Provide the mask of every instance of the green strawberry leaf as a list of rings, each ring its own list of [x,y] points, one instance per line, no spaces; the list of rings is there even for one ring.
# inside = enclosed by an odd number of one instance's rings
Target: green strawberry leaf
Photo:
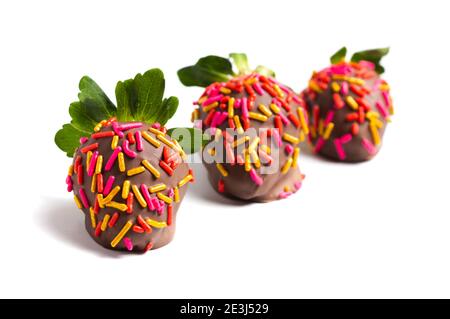
[[[336,64],[344,60],[346,60],[345,59],[347,52],[347,48],[344,46],[331,56],[330,59],[331,64]]]
[[[62,128],[56,134],[54,139],[56,144],[61,150],[65,152],[68,157],[73,157],[76,149],[80,144],[79,139],[84,136],[88,136],[91,134],[84,132],[80,131],[71,124],[64,124]]]
[[[89,116],[96,121],[99,122],[110,117],[116,113],[116,107],[97,84],[93,80],[87,76],[83,76],[79,83],[80,94],[78,94],[79,100],[84,106]]]
[[[384,68],[380,63],[382,58],[388,54],[389,52],[389,47],[384,48],[374,49],[369,50],[361,51],[354,53],[352,57],[351,56],[351,61],[355,62],[364,61],[368,61],[374,63],[375,67],[375,71],[379,74],[385,73],[384,72]]]
[[[276,76],[275,72],[265,67],[266,66],[259,65],[255,70],[255,72],[264,76],[269,77],[275,78]]]
[[[137,74],[134,79],[134,84],[137,95],[137,103],[134,119],[138,121],[150,122],[154,122],[158,120],[157,118],[162,102],[163,94],[164,96],[165,82],[164,75],[160,69],[152,69],[142,74]]]
[[[192,154],[198,152],[204,146],[208,143],[210,139],[207,135],[203,134],[201,130],[196,128],[173,128],[168,130],[167,134],[173,139],[177,140],[180,145],[187,154]]]
[[[237,68],[240,75],[242,75],[247,74],[251,72],[248,62],[247,55],[243,53],[230,53],[229,56],[232,59],[233,63]]]
[[[228,59],[216,56],[211,55],[199,59],[195,65],[190,66],[180,69],[177,74],[179,78],[183,85],[188,86],[193,86],[206,87],[211,84],[215,82],[222,82],[227,81],[234,75],[231,62]]]
[[[116,116],[118,121],[122,121],[124,122],[133,120],[134,114],[136,114],[137,100],[137,95],[133,79],[129,79],[124,81],[120,81],[117,83],[115,92],[117,103],[117,114]]]
[[[87,133],[92,132],[94,128],[98,122],[94,119],[90,117],[84,106],[81,102],[74,102],[70,104],[69,113],[72,119],[71,123],[74,127],[80,131],[87,132]]]
[[[161,110],[160,114],[158,116],[158,120],[156,121],[160,123],[160,124],[165,125],[169,119],[173,117],[173,116],[176,112],[179,104],[179,101],[177,97],[172,96],[164,99],[162,103]]]

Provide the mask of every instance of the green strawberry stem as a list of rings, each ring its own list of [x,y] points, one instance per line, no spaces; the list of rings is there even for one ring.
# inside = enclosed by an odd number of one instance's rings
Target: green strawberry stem
[[[351,57],[350,61],[355,62],[363,61],[367,61],[372,62],[375,66],[375,71],[379,74],[384,73],[385,69],[380,63],[382,58],[389,53],[389,47],[383,48],[373,49],[356,52]],[[344,46],[331,56],[330,59],[331,64],[336,64],[344,61],[347,53],[347,48]]]

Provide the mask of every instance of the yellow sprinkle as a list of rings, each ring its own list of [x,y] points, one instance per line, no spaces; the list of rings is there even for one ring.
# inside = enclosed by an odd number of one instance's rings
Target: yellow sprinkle
[[[283,192],[289,192],[290,190],[289,186],[285,185],[287,186],[284,186],[283,190],[285,191]]]
[[[158,135],[163,134],[163,132],[155,128],[151,127],[148,129],[148,130],[157,136]]]
[[[119,140],[119,136],[118,135],[114,135],[112,139],[111,146],[111,148],[113,151],[116,147],[117,148]]]
[[[347,77],[347,81],[352,84],[360,85],[360,86],[365,84],[365,81],[359,78],[352,77],[349,77],[348,79]]]
[[[75,195],[74,196],[74,200],[76,204],[79,209],[82,209],[82,204],[79,198]]]
[[[163,201],[168,204],[171,204],[172,202],[172,198],[169,197],[160,192],[158,192],[157,195],[157,197]]]
[[[374,144],[377,145],[381,144],[380,143],[380,138],[379,133],[375,124],[374,123],[370,123],[369,125],[370,129]]]
[[[160,177],[160,173],[153,165],[152,166],[148,160],[143,160],[142,163],[143,166],[152,173],[155,178],[159,178]]]
[[[383,126],[383,122],[378,119],[373,119],[372,118],[371,123],[373,123],[377,129],[381,129]]]
[[[91,224],[92,228],[96,228],[96,218],[94,210],[91,206],[90,208],[90,214]]]
[[[120,203],[113,201],[112,201],[108,203],[107,202],[106,207],[111,207],[119,210],[123,212],[127,210],[128,208],[126,204]]]
[[[180,200],[180,196],[178,187],[174,187],[174,200],[177,204]]]
[[[271,109],[273,113],[278,114],[280,111],[280,109],[276,104],[272,103],[270,105],[270,109]]]
[[[123,199],[127,199],[129,194],[130,188],[130,182],[129,180],[125,180],[123,183],[122,190],[122,197]]]
[[[248,152],[245,152],[244,156],[245,170],[247,172],[249,172],[251,170],[251,166],[250,155]]]
[[[123,152],[119,152],[118,156],[119,168],[120,172],[125,172],[126,168],[125,163],[124,156]]]
[[[272,116],[272,112],[263,104],[259,104],[258,108],[262,114],[263,112],[263,114],[268,117]]]
[[[300,120],[301,126],[304,133],[305,134],[309,134],[309,130],[304,113],[302,108],[300,107],[298,107],[297,110],[298,115]]]
[[[103,200],[103,195],[101,194],[97,194],[97,200],[99,204],[100,208],[104,208],[105,206],[103,202],[104,198]]]
[[[219,142],[222,135],[222,130],[220,128],[216,128],[215,133],[215,142]]]
[[[144,198],[140,192],[137,185],[132,185],[132,190],[136,198],[139,203],[143,208],[147,207],[147,204]]]
[[[68,175],[71,176],[73,175],[74,167],[73,165],[70,165],[68,171]]]
[[[198,101],[197,100],[198,105],[202,105],[207,99],[209,97],[206,96],[201,97]]]
[[[244,132],[238,115],[235,115],[234,118],[234,120],[237,132],[240,134],[243,134]]]
[[[228,172],[227,171],[221,163],[217,163],[216,166],[219,171],[220,172],[222,176],[226,177],[228,176]]]
[[[323,119],[320,119],[319,122],[318,128],[319,136],[322,136],[324,131],[324,123]]]
[[[259,147],[266,153],[270,155],[271,153],[271,148],[265,144],[264,144]]]
[[[102,125],[103,124],[99,123],[94,127],[94,131],[97,132],[99,132],[102,127]]]
[[[287,133],[285,133],[284,132],[283,137],[284,140],[293,144],[298,144],[300,142],[298,138]]]
[[[208,154],[212,156],[215,156],[215,148],[211,148],[207,150]]]
[[[86,166],[86,171],[89,171],[89,167],[91,162],[92,155],[93,155],[92,151],[88,151],[87,155]]]
[[[207,113],[208,112],[212,109],[217,107],[219,104],[219,102],[216,102],[212,103],[202,108],[203,112]]]
[[[108,225],[108,223],[110,219],[110,215],[108,214],[106,214],[103,219],[101,226],[101,230],[104,231],[105,231]]]
[[[394,115],[394,108],[392,102],[391,100],[389,108],[389,113],[390,115]]]
[[[233,118],[234,114],[234,109],[235,97],[234,99],[233,97],[229,99],[228,104],[228,118]]]
[[[293,159],[291,156],[286,162],[282,168],[281,170],[282,174],[286,174],[291,167],[292,167]]]
[[[259,157],[256,151],[253,151],[249,154],[251,154],[251,157],[256,168],[260,168],[261,164]]]
[[[233,140],[232,147],[235,148],[240,145],[246,143],[244,142],[249,141],[250,137],[249,136],[246,136],[242,137],[234,141]]]
[[[263,122],[267,121],[267,116],[257,113],[253,112],[252,112],[248,112],[249,118]]]
[[[301,148],[298,147],[294,148],[293,158],[292,167],[297,167],[297,164],[298,158],[300,154],[300,149]]]
[[[375,118],[379,118],[379,114],[378,113],[373,111],[370,111],[366,113],[366,118],[370,120],[374,119]]]
[[[157,138],[162,142],[168,146],[172,148],[176,148],[175,144],[164,136],[165,135],[157,135]]]
[[[390,86],[386,83],[382,84],[380,84],[379,87],[380,90],[383,91],[388,91],[390,90]]]
[[[335,92],[339,92],[340,90],[340,85],[336,82],[332,82],[331,85],[332,90]]]
[[[274,84],[273,87],[277,93],[279,97],[283,98],[284,96],[283,92],[282,91],[278,85],[276,84]]]
[[[193,122],[199,118],[199,111],[200,110],[196,109],[191,113],[191,122]]]
[[[245,84],[252,85],[256,82],[256,78],[253,77],[245,81]]]
[[[97,175],[95,173],[92,177],[91,186],[91,192],[94,193],[96,192],[96,186],[97,182],[96,184]]]
[[[310,80],[309,83],[309,88],[314,91],[318,93],[321,93],[322,91],[316,82],[312,80]]]
[[[103,204],[106,204],[112,201],[119,191],[120,191],[121,187],[118,185],[114,187],[110,192],[103,200]]]
[[[167,227],[167,226],[166,222],[162,221],[161,222],[147,218],[146,221],[150,226],[157,228],[162,228]]]
[[[127,176],[133,176],[144,172],[145,171],[145,167],[141,166],[139,166],[128,170],[127,172]]]
[[[317,136],[317,135],[314,125],[311,125],[309,129],[311,135],[314,140]]]
[[[231,90],[230,89],[225,87],[221,87],[220,90],[221,93],[226,94],[230,94],[231,92]]]
[[[248,148],[248,151],[251,153],[256,150],[257,147],[260,141],[260,138],[259,137],[255,137],[250,144]]]
[[[357,110],[358,108],[358,104],[354,99],[352,96],[348,96],[345,98],[347,103],[353,110]]]
[[[129,230],[130,229],[132,225],[132,221],[127,221],[127,222],[116,236],[112,241],[111,244],[112,247],[115,247],[122,239]]]
[[[348,80],[348,77],[344,75],[340,74],[336,74],[332,75],[332,78],[335,80],[344,80],[342,81]]]
[[[301,143],[305,141],[305,137],[306,137],[303,131],[300,131],[299,136],[299,142]]]
[[[166,185],[167,184],[160,183],[162,184],[157,184],[150,187],[149,186],[149,190],[152,194],[153,193],[165,190],[167,188]]]
[[[146,132],[144,132],[146,131],[142,132],[142,137],[150,143],[156,148],[158,148],[160,146],[160,142],[158,141]]]
[[[191,174],[187,174],[189,175],[186,175],[183,179],[179,181],[178,186],[178,187],[182,187],[183,186],[191,180],[192,180],[193,176]]]
[[[334,127],[334,123],[331,122],[327,124],[325,131],[323,135],[324,140],[328,140],[332,131]]]
[[[103,160],[103,156],[101,155],[100,154],[97,158],[97,160],[95,170],[95,174],[100,174],[102,170]]]

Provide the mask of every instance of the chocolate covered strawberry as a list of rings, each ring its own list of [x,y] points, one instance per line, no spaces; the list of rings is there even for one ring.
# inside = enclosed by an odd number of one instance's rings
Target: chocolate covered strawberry
[[[116,90],[117,108],[95,82],[88,77],[83,77],[80,82],[79,101],[72,103],[69,109],[72,121],[56,133],[55,142],[69,157],[74,157],[66,180],[68,191],[73,191],[75,203],[85,215],[85,225],[88,232],[95,241],[106,248],[139,252],[161,247],[170,242],[174,235],[177,210],[184,196],[189,183],[193,181],[192,172],[184,161],[186,154],[177,141],[170,138],[164,125],[174,114],[178,105],[177,97],[163,98],[165,82],[163,74],[159,69],[151,69],[143,74],[139,74],[133,79],[117,83]]]
[[[253,70],[248,67],[246,54],[230,54],[231,60],[216,56],[208,56],[200,59],[195,65],[178,70],[180,81],[187,86],[198,86],[206,88],[198,100],[192,118],[196,126],[209,136],[210,140],[203,153],[203,162],[207,169],[210,182],[217,191],[225,195],[241,199],[264,202],[284,198],[295,192],[301,187],[303,177],[296,163],[301,150],[299,146],[308,132],[308,123],[303,101],[288,87],[277,81],[273,72],[261,66]],[[233,70],[232,61],[237,70]]]
[[[303,91],[302,96],[306,103],[310,119],[309,138],[315,152],[325,157],[340,161],[351,162],[358,162],[371,159],[377,154],[382,144],[383,134],[393,112],[393,107],[389,84],[379,76],[385,71],[380,64],[381,58],[388,53],[388,49],[377,49],[358,52],[353,55],[349,61],[345,60],[347,48],[343,47],[331,57],[332,65],[318,72],[314,73],[309,82],[308,88]]]

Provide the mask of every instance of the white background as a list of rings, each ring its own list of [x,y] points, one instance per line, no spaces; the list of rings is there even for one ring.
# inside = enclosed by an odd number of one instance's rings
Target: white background
[[[448,103],[450,46],[449,39],[450,22],[447,1],[275,1],[78,1],[3,1],[0,5],[0,101],[2,138],[0,155],[0,297],[135,297],[139,298],[252,297],[446,297],[450,297],[449,134],[450,107]],[[82,216],[65,190],[65,176],[70,160],[53,144],[54,133],[69,119],[68,106],[76,97],[79,77],[88,73],[113,98],[115,83],[153,67],[163,68],[167,79],[166,93],[180,97],[180,108],[170,125],[190,125],[191,102],[199,96],[201,89],[181,87],[175,71],[208,54],[226,55],[234,51],[247,53],[253,66],[263,64],[276,70],[279,79],[299,91],[305,86],[312,71],[327,66],[329,56],[344,44],[352,51],[391,45],[391,52],[384,61],[397,112],[386,134],[382,151],[372,162],[354,165],[332,163],[304,154],[299,163],[307,178],[300,192],[286,200],[263,204],[243,204],[219,197],[210,187],[200,166],[195,166],[198,181],[189,191],[179,211],[176,238],[170,245],[143,255],[127,255],[106,250],[94,243],[84,230]]]

